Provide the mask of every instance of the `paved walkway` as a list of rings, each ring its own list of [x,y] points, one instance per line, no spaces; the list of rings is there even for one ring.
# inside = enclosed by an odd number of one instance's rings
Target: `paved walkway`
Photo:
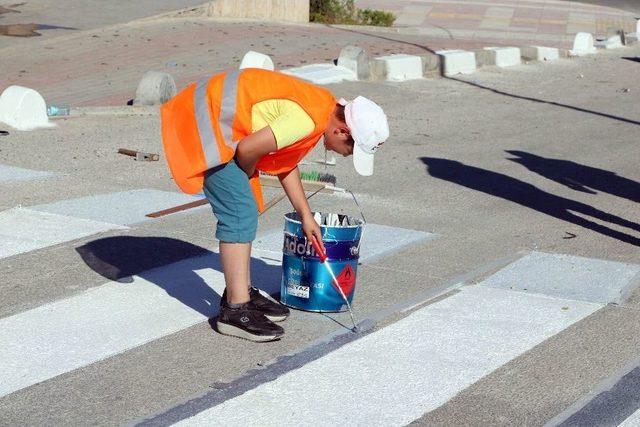
[[[224,22],[194,17],[141,20],[96,29],[80,30],[64,30],[65,36],[21,39],[0,36],[0,72],[4,84],[18,84],[39,89],[49,103],[66,103],[74,106],[93,105],[123,105],[134,96],[137,83],[146,70],[152,69],[171,72],[180,87],[206,74],[237,66],[246,51],[255,50],[271,55],[277,68],[288,68],[309,63],[329,62],[337,58],[342,47],[352,43],[362,47],[375,56],[396,53],[418,54],[445,48],[475,49],[487,46],[522,45],[532,44],[566,48],[571,47],[575,31],[584,31],[602,34],[610,27],[632,31],[635,24],[631,14],[613,9],[568,2],[533,0],[416,1],[358,0],[359,7],[389,8],[398,14],[395,28],[369,28],[353,26],[297,25],[283,25],[252,22]],[[41,22],[52,22],[58,12],[41,16]],[[69,23],[81,28],[80,21],[70,19],[54,22]],[[17,13],[7,13],[2,20],[16,19]]]
[[[394,25],[397,29],[418,28],[422,34],[433,36],[441,35],[456,38],[464,38],[510,40],[514,42],[544,42],[563,47],[570,47],[574,35],[579,32],[587,32],[598,35],[606,35],[609,29],[623,29],[628,32],[635,32],[635,19],[632,13],[606,7],[574,2],[546,0],[451,0],[440,1],[420,0],[401,0],[397,1],[379,0],[356,0],[357,7],[390,10],[398,16]]]

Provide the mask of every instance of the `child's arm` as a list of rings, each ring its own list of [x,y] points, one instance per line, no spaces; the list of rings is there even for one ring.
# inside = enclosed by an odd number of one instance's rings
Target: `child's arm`
[[[314,236],[324,252],[325,250],[322,238],[321,230],[314,218],[308,203],[301,180],[299,169],[297,167],[288,172],[278,175],[278,177],[284,190],[296,211],[300,216],[302,220],[302,229],[309,242]]]
[[[275,137],[270,127],[266,126],[260,130],[253,133],[247,136],[240,141],[236,149],[236,159],[240,168],[244,170],[249,177],[253,176],[256,164],[262,156],[277,150],[277,146]]]

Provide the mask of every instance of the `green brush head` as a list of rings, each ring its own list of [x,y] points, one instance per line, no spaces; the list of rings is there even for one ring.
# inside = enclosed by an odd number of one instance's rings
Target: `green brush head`
[[[337,181],[336,177],[334,175],[327,173],[322,173],[315,171],[301,171],[301,179],[308,181],[312,181],[319,182],[328,183],[335,186]]]

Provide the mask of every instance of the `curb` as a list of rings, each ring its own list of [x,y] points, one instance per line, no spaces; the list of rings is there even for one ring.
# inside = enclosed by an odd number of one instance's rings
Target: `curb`
[[[532,62],[546,63],[562,59],[568,59],[596,54],[601,50],[617,49],[637,43],[640,38],[640,21],[638,21],[638,28],[636,33],[626,33],[619,31],[606,37],[595,39],[593,35],[588,33],[580,33],[576,34],[572,50],[541,46],[514,46],[488,47],[472,50],[448,49],[420,55],[409,55],[400,53],[371,58],[364,49],[356,46],[346,46],[340,53],[337,63],[339,67],[332,68],[330,64],[313,64],[323,66],[324,78],[315,80],[307,75],[295,73],[299,68],[282,71],[319,84],[325,84],[330,81],[325,77],[335,72],[336,76],[331,83],[347,80],[400,82],[424,78],[448,77],[461,74],[474,74],[477,70],[487,67],[505,68],[528,64]],[[339,74],[345,75],[345,70],[350,70],[356,78],[342,78]]]

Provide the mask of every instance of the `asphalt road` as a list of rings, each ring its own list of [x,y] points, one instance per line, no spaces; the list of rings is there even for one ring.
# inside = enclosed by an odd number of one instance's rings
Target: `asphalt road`
[[[197,422],[224,414],[229,424],[257,408],[270,416],[287,413],[292,423],[301,422],[298,411],[283,408],[324,408],[301,398],[334,396],[341,403],[332,414],[375,414],[381,408],[393,423],[413,421],[425,425],[541,425],[582,401],[591,409],[589,392],[608,382],[615,385],[639,354],[640,296],[632,278],[639,267],[637,135],[639,93],[635,88],[640,48],[636,47],[573,60],[525,65],[506,70],[487,69],[466,77],[391,83],[352,82],[329,86],[336,95],[350,97],[363,94],[380,102],[390,118],[392,137],[377,156],[376,173],[371,179],[359,178],[345,158],[332,170],[341,185],[354,191],[372,228],[369,248],[381,255],[365,258],[359,268],[355,307],[359,319],[370,319],[368,333],[337,342],[326,334],[347,332],[348,316],[293,312],[282,341],[261,346],[216,334],[205,320],[216,311],[222,284],[213,236],[214,223],[208,207],[154,221],[141,221],[150,207],[179,200],[163,162],[141,163],[116,154],[120,146],[161,153],[157,116],[89,116],[57,120],[58,128],[2,136],[0,164],[56,174],[23,181],[2,181],[0,236],[25,245],[36,245],[35,249],[0,258],[0,350],[7,369],[1,370],[0,425],[115,425],[151,417],[161,425],[201,412]],[[279,288],[279,247],[261,236],[253,259],[256,284],[276,294]],[[321,194],[312,199],[313,209],[357,214],[351,199]],[[259,236],[280,235],[283,214],[291,209],[285,201],[261,218]],[[616,425],[639,407],[629,396],[623,408],[607,408]],[[239,396],[247,389],[257,398],[248,403]],[[318,386],[314,396],[306,385]],[[178,405],[199,396],[191,405]]]

